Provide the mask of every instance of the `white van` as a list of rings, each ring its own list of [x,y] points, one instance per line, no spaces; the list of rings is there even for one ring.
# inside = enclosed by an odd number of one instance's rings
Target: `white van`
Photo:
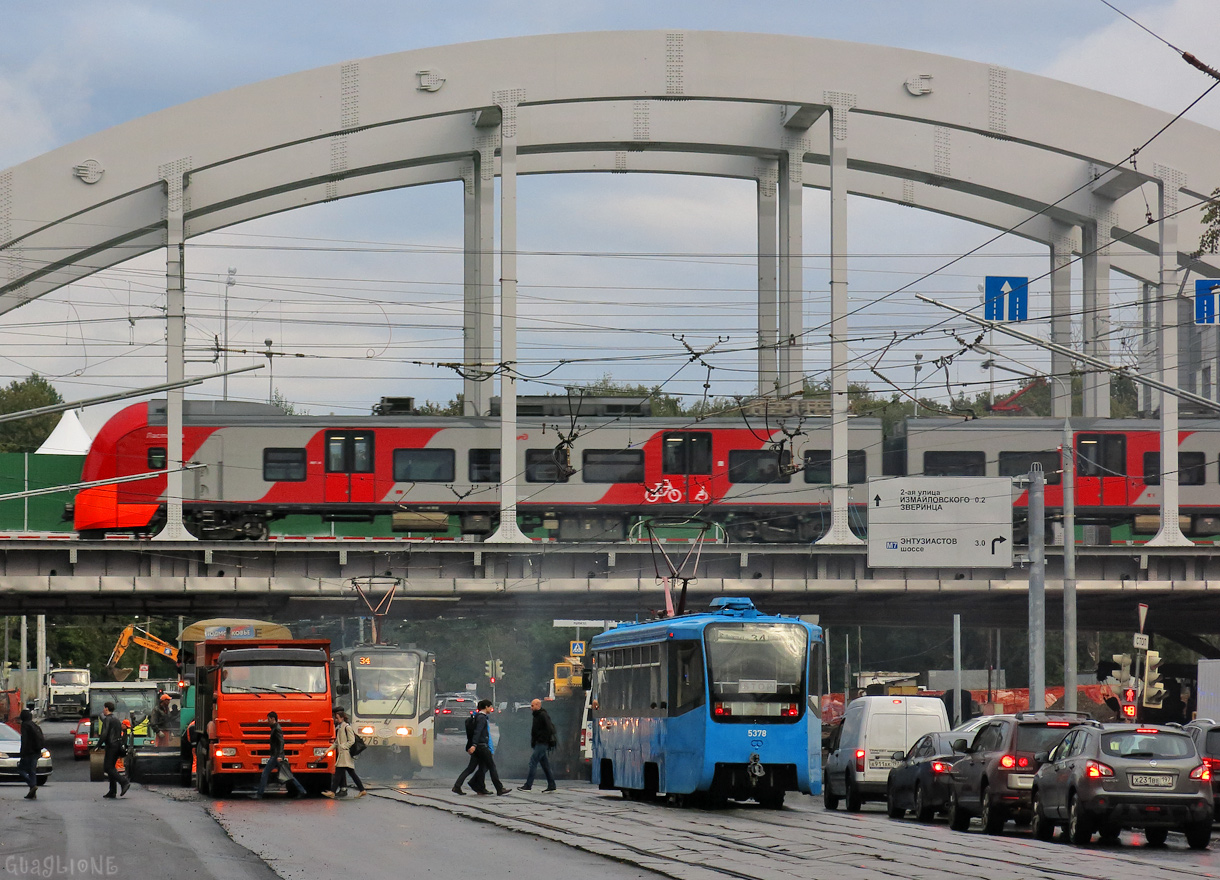
[[[826,809],[836,809],[841,798],[845,799],[848,811],[858,811],[865,800],[885,800],[889,770],[895,765],[894,752],[906,752],[923,734],[948,731],[950,726],[945,704],[938,696],[860,696],[847,705],[842,724],[832,734],[824,767],[823,793]]]

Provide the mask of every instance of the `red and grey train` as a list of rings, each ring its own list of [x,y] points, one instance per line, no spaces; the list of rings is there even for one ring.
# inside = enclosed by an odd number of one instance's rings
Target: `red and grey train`
[[[528,535],[575,541],[622,541],[639,520],[691,516],[720,525],[733,541],[807,543],[821,536],[830,523],[830,420],[825,417],[721,417],[698,420],[650,416],[646,402],[586,397],[573,419],[568,398],[523,398],[519,402],[517,486],[519,524]],[[383,413],[360,417],[290,415],[271,405],[220,401],[187,401],[184,410],[184,458],[198,466],[183,473],[183,511],[186,528],[203,539],[263,539],[276,521],[301,514],[321,521],[390,523],[394,532],[436,536],[487,535],[498,526],[501,475],[499,418],[422,415],[381,406]],[[883,475],[1012,476],[1026,474],[1037,460],[1047,474],[1047,517],[1057,517],[1063,500],[1060,466],[1062,419],[992,416],[969,421],[935,418],[907,419],[895,436],[884,441],[880,419],[855,417],[850,421],[848,479],[854,486],[850,524],[861,535],[867,530],[867,479]],[[1076,521],[1098,527],[1099,543],[1156,532],[1160,501],[1159,426],[1154,420],[1074,419]],[[86,457],[82,480],[91,481],[166,469],[166,402],[156,400],[127,407],[105,423]],[[69,512],[82,539],[112,533],[152,534],[164,522],[166,476],[89,488],[79,492]],[[1182,421],[1179,457],[1180,506],[1185,534],[1201,537],[1220,535],[1220,422]],[[1027,497],[1016,487],[1013,501],[1021,521]]]

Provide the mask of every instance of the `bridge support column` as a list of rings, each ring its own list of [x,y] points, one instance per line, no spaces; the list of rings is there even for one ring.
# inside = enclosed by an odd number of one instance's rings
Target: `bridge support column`
[[[863,542],[851,531],[849,516],[850,487],[848,480],[849,431],[848,426],[848,363],[847,190],[848,132],[849,111],[856,105],[855,95],[839,92],[826,92],[825,97],[831,109],[829,148],[830,180],[830,301],[832,435],[831,439],[832,513],[830,529],[818,543],[837,545],[855,545]]]
[[[500,344],[501,447],[500,520],[498,529],[485,540],[490,543],[521,543],[530,540],[520,531],[517,521],[517,359],[517,118],[518,106],[525,98],[523,89],[496,91],[492,100],[501,110],[501,309]]]
[[[469,416],[489,415],[492,386],[490,378],[494,362],[493,323],[494,295],[494,154],[500,121],[500,113],[476,115],[475,151],[472,163],[464,176],[464,284],[463,361],[465,368],[463,379],[463,414]]]
[[[1185,175],[1178,170],[1157,164],[1153,171],[1159,179],[1160,239],[1159,329],[1160,381],[1170,387],[1179,387],[1179,305],[1178,222],[1176,217],[1179,190],[1186,184]],[[1161,520],[1159,532],[1148,542],[1148,546],[1191,546],[1192,542],[1182,533],[1179,521],[1179,398],[1162,390],[1159,394],[1161,426]]]
[[[1051,341],[1062,346],[1071,346],[1071,266],[1074,244],[1073,227],[1057,222],[1052,222],[1053,236],[1050,255],[1051,308],[1052,314]],[[1066,355],[1056,351],[1051,352],[1051,385],[1052,417],[1065,418],[1072,416],[1072,404],[1071,359]]]
[[[1095,213],[1095,222],[1086,224],[1082,228],[1083,348],[1085,354],[1108,362],[1110,354],[1109,334],[1110,330],[1110,264],[1109,247],[1113,222],[1113,211],[1099,208]],[[1110,418],[1111,375],[1107,372],[1088,367],[1083,376],[1082,414],[1086,417]]]
[[[777,366],[778,317],[777,312],[778,265],[777,249],[778,191],[779,164],[777,160],[764,160],[759,163],[757,175],[758,301],[757,319],[758,325],[758,393],[760,397],[775,396],[778,381]]]
[[[184,239],[184,192],[190,167],[190,159],[182,159],[159,167],[158,173],[166,188],[166,291],[167,313],[167,383],[183,382],[185,370]],[[185,528],[182,514],[184,461],[183,446],[183,422],[184,390],[180,388],[167,390],[166,485],[166,523],[153,540],[181,541],[195,539]]]

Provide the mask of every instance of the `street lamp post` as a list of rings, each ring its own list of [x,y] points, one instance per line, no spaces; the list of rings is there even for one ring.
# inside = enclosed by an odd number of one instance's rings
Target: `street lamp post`
[[[268,403],[274,403],[273,365],[274,364],[273,357],[274,354],[272,350],[273,340],[269,338],[265,340],[266,351],[264,355],[268,358],[269,374],[269,390]]]
[[[922,369],[922,353],[916,353],[914,356],[915,360],[914,371],[914,380],[913,397],[914,403],[913,418],[919,418],[919,410],[918,389],[919,375]]]

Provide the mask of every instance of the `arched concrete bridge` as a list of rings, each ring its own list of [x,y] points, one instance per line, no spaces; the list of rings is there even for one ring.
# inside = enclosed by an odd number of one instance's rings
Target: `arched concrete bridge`
[[[1071,254],[1081,253],[1085,353],[1106,358],[1110,267],[1158,287],[1161,301],[1173,302],[1183,267],[1213,275],[1216,267],[1187,256],[1199,234],[1199,212],[1191,208],[1216,186],[1220,132],[1118,98],[1005,68],[917,52],[807,38],[733,33],[663,31],[578,34],[509,39],[400,53],[320,68],[214,95],[119,125],[0,173],[0,313],[91,273],[161,247],[167,249],[168,381],[184,375],[183,244],[193,236],[275,212],[396,187],[463,180],[466,223],[464,362],[474,368],[516,362],[516,176],[565,171],[664,172],[752,178],[758,182],[759,276],[759,393],[789,394],[803,386],[803,327],[803,186],[830,190],[831,348],[835,455],[831,544],[854,544],[847,522],[846,419],[849,193],[884,199],[1007,229],[1050,247],[1053,341],[1069,342]],[[1176,469],[1166,453],[1162,544],[1185,543],[1177,528]],[[504,457],[514,459],[515,376],[503,372]],[[181,463],[181,390],[169,393],[169,460]],[[168,539],[181,539],[181,471],[170,469]],[[1108,414],[1108,384],[1103,373],[1086,388],[1085,414]],[[1166,307],[1156,349],[1178,352],[1178,311]],[[494,254],[500,250],[501,350],[493,351]],[[469,380],[464,394],[471,411],[488,411],[490,383]],[[515,524],[515,484],[510,476],[503,487],[502,523]],[[1165,436],[1177,436],[1177,399],[1161,401]],[[1163,381],[1177,385],[1178,360],[1167,356],[1157,366]],[[1145,183],[1155,187],[1156,223],[1146,219]],[[497,249],[492,182],[501,179]],[[503,526],[495,541],[521,542],[515,528]],[[1056,414],[1066,413],[1067,389],[1056,389]],[[1067,373],[1067,357],[1054,355],[1051,372]]]

